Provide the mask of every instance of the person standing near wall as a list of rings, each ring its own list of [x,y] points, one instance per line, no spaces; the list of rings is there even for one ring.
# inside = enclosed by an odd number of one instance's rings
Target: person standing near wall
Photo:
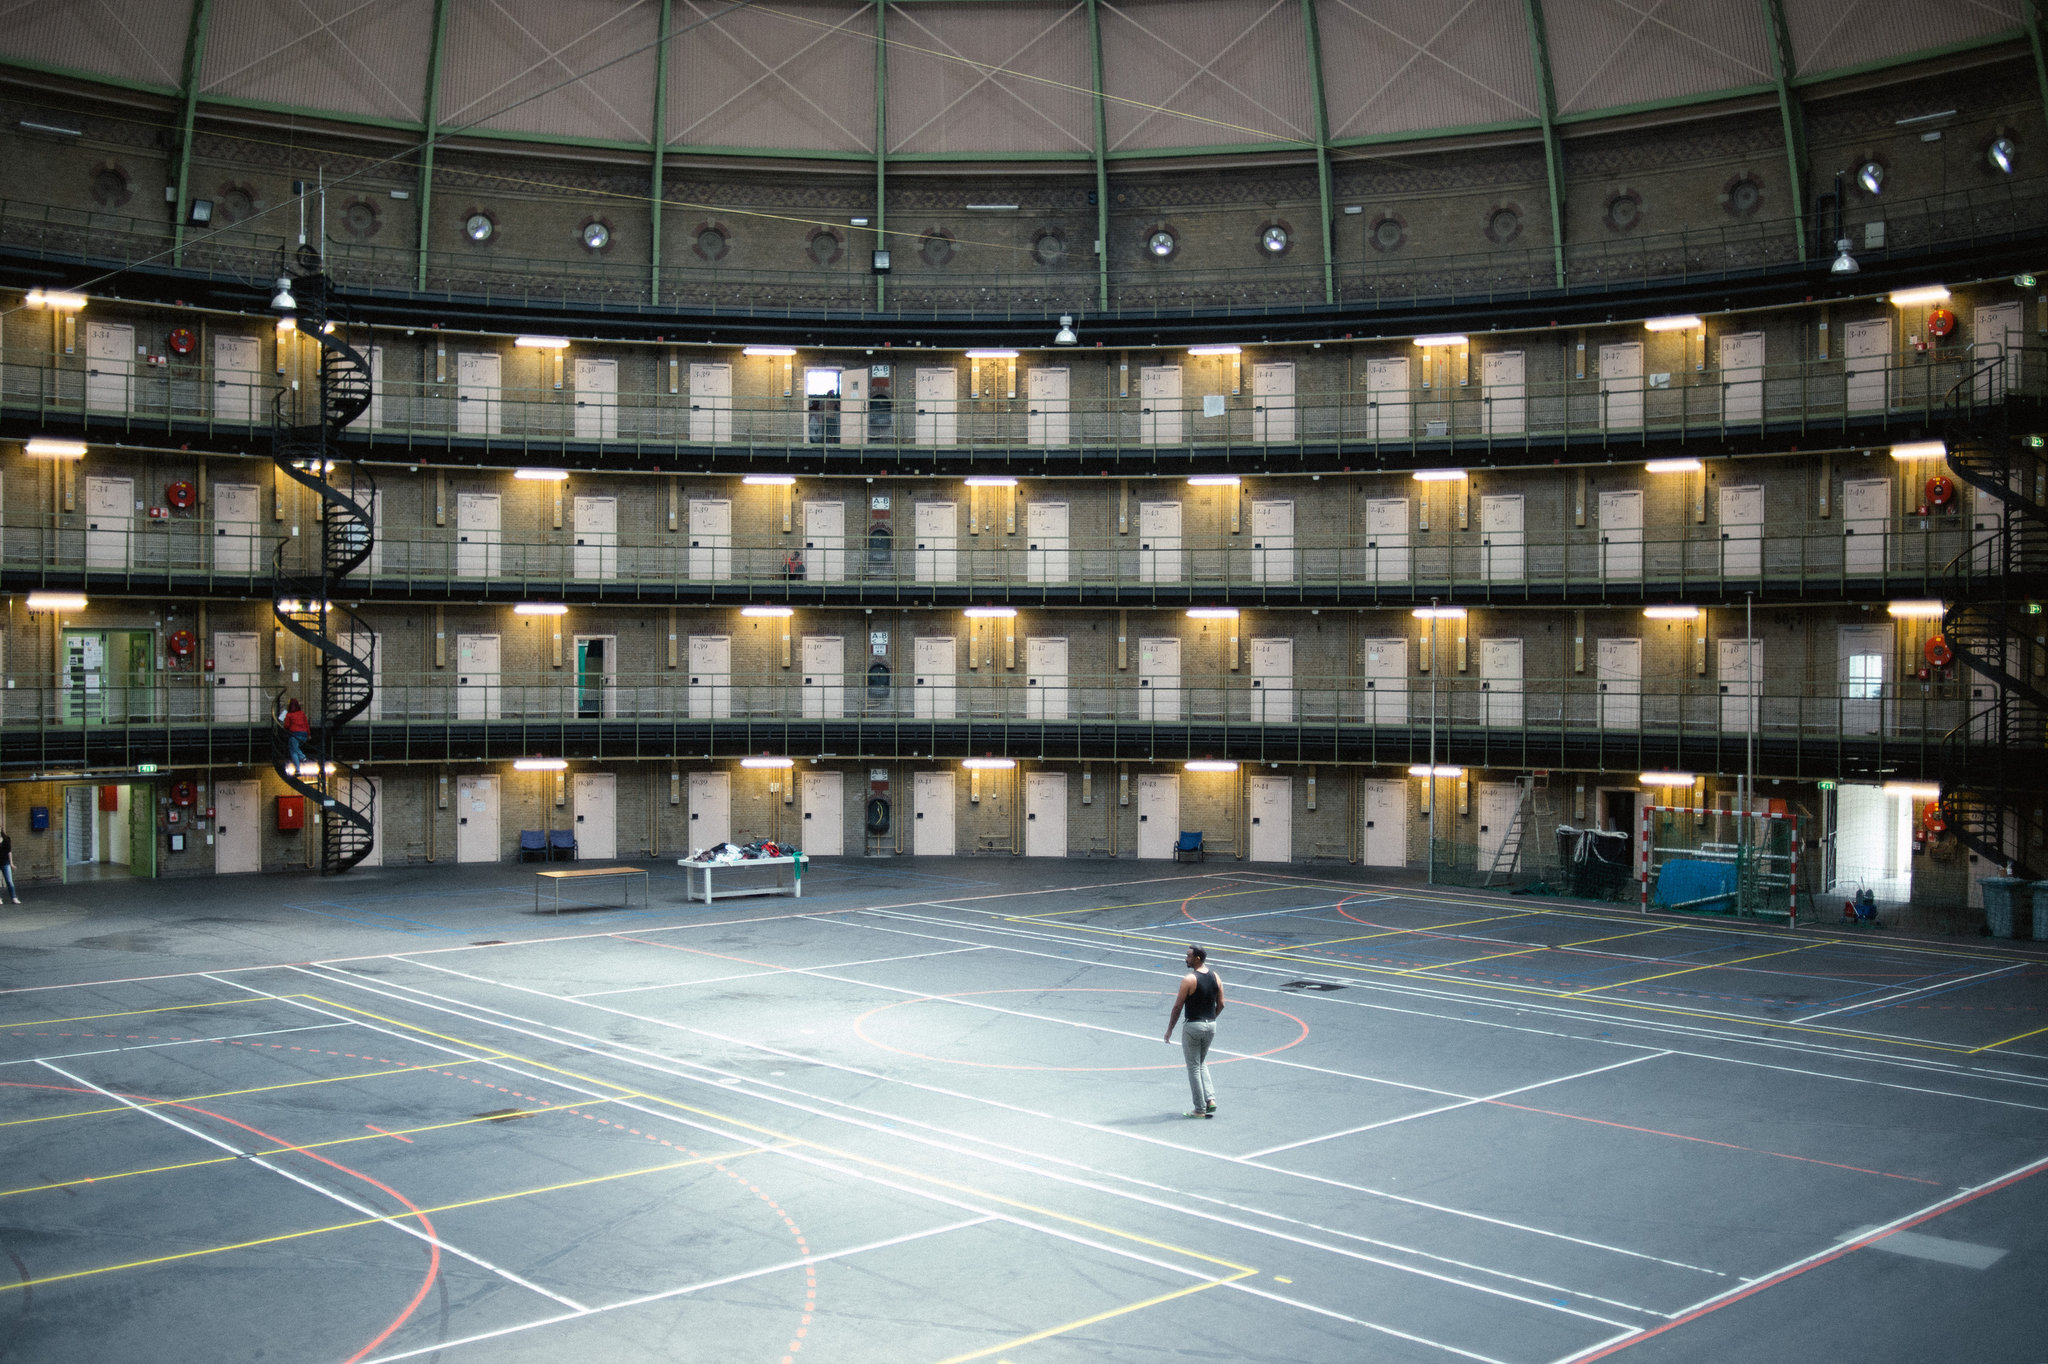
[[[22,903],[16,887],[15,873],[12,861],[12,846],[11,837],[4,829],[0,829],[0,883],[4,883],[5,892],[8,902],[18,905]]]
[[[1216,1020],[1225,1007],[1219,979],[1206,964],[1206,950],[1191,944],[1184,960],[1190,972],[1181,979],[1164,1038],[1171,1043],[1175,1026],[1186,1014],[1181,1038],[1194,1108],[1183,1115],[1189,1118],[1213,1118],[1217,1109],[1206,1058],[1216,1032]]]

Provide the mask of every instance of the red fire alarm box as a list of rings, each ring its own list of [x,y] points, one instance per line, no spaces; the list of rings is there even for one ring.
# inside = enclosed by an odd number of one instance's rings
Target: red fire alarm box
[[[118,813],[120,806],[120,789],[118,785],[101,785],[98,790],[98,811],[105,813]]]
[[[301,831],[305,828],[306,807],[305,797],[300,795],[282,795],[277,798],[277,830],[282,831]]]

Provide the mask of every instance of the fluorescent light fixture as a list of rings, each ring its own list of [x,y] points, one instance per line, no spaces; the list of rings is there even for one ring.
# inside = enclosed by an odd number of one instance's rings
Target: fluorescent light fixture
[[[1945,442],[1941,440],[1924,441],[1896,444],[1890,447],[1891,457],[1897,461],[1914,461],[1946,458],[1947,452]]]
[[[280,337],[296,331],[298,325],[295,317],[287,316],[279,319],[275,324],[275,328]]]
[[[964,610],[965,617],[969,619],[1011,619],[1015,617],[1016,609],[1008,607],[969,607]]]
[[[1019,355],[1019,351],[1008,349],[972,349],[965,352],[968,359],[1016,359]]]
[[[84,594],[55,592],[34,592],[29,594],[26,600],[27,609],[31,611],[61,611],[84,610],[88,604],[88,599]]]
[[[1919,619],[1940,619],[1944,613],[1944,605],[1940,600],[1919,599],[1915,600],[1896,600],[1888,603],[1888,613],[1894,618]]]
[[[518,480],[554,482],[565,481],[569,476],[568,470],[557,468],[519,468],[514,471],[514,478]]]
[[[1658,620],[1696,620],[1701,613],[1698,607],[1687,605],[1665,605],[1647,607],[1644,611],[1644,618]]]
[[[37,289],[29,291],[25,301],[29,306],[73,310],[80,309],[86,306],[87,300],[83,295]]]
[[[749,757],[741,760],[740,767],[747,769],[781,770],[793,767],[793,759],[786,757]]]
[[[754,618],[790,618],[793,614],[793,609],[786,606],[750,606],[742,608],[740,613],[743,617]]]
[[[557,617],[566,615],[567,605],[559,603],[540,603],[527,602],[515,604],[514,609],[515,615]]]
[[[744,476],[742,481],[744,486],[761,486],[784,487],[794,486],[795,476],[787,475],[754,474]]]
[[[1441,607],[1421,607],[1413,609],[1411,613],[1413,618],[1422,620],[1439,619],[1464,620],[1468,614],[1466,608],[1459,606],[1443,606]]]
[[[781,358],[792,357],[797,353],[794,347],[757,345],[745,347],[742,352],[744,356],[758,358]]]
[[[1939,784],[1907,781],[1893,781],[1884,783],[1881,789],[1885,795],[1895,797],[1910,797],[1916,800],[1929,801],[1938,800],[1940,793]]]
[[[290,766],[292,774],[301,777],[308,777],[322,775],[322,764],[309,761]],[[324,771],[325,775],[332,775],[336,770],[335,763],[329,762],[324,765]]]
[[[86,443],[45,438],[32,438],[25,445],[24,452],[27,456],[37,458],[82,458],[87,452]]]
[[[1647,786],[1675,787],[1692,785],[1696,782],[1694,774],[1680,771],[1654,771],[1641,773],[1639,777],[1640,784]]]
[[[558,758],[525,758],[514,760],[513,767],[515,771],[536,772],[558,772],[566,770],[567,764],[566,760]]]
[[[1434,767],[1424,764],[1410,766],[1407,770],[1410,776],[1425,778],[1431,777],[1450,778],[1463,777],[1465,770],[1461,766],[1439,765]]]
[[[1462,469],[1419,469],[1412,472],[1412,476],[1415,481],[1426,482],[1449,481],[1458,481],[1468,479],[1468,472]]]
[[[1904,307],[1943,303],[1950,299],[1950,291],[1944,286],[1939,284],[1892,292],[1888,297],[1888,301],[1895,306]]]
[[[18,121],[18,126],[26,131],[69,137],[81,137],[83,132],[82,127],[62,125],[36,118],[24,118]]]
[[[515,338],[515,346],[522,348],[556,350],[567,348],[570,343],[567,337],[524,335]]]
[[[1241,354],[1241,347],[1230,344],[1213,344],[1188,347],[1187,353],[1191,356],[1236,356]]]
[[[1186,614],[1187,618],[1196,620],[1223,619],[1236,620],[1239,616],[1239,611],[1235,608],[1199,607],[1187,609]]]
[[[1189,487],[1236,487],[1240,485],[1240,477],[1232,475],[1195,475],[1186,479]]]
[[[1644,468],[1647,473],[1676,473],[1697,472],[1704,468],[1701,460],[1694,458],[1672,458],[1646,461]]]
[[[304,601],[297,599],[282,599],[275,602],[274,612],[289,615],[309,614],[317,610],[322,613],[331,612],[333,605],[331,601],[322,603],[308,600]]]
[[[1421,348],[1454,346],[1463,346],[1469,344],[1468,337],[1461,334],[1444,334],[1440,335],[1417,336],[1413,340],[1414,345]]]
[[[1190,772],[1234,772],[1238,770],[1239,765],[1236,761],[1216,760],[1194,760],[1183,763],[1184,770]]]
[[[964,479],[965,486],[972,488],[1013,488],[1017,486],[1017,479],[1008,477],[978,476]]]
[[[985,212],[1018,212],[1020,205],[1013,203],[968,203],[963,206],[966,211]]]
[[[1696,329],[1702,326],[1702,320],[1696,315],[1675,315],[1648,319],[1643,324],[1646,330],[1660,332]]]
[[[968,770],[1007,770],[1014,769],[1016,765],[1015,760],[1007,758],[971,758],[962,761],[962,768]]]

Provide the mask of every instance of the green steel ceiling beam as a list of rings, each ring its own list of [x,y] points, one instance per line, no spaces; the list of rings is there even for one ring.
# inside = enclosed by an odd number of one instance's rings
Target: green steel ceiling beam
[[[1771,59],[1785,141],[1798,255],[1802,262],[1808,259],[1809,248],[1806,218],[1807,155],[1802,109],[1789,82],[1795,70],[1792,45],[1781,0],[1760,0]]]
[[[1993,47],[2024,42],[2027,37],[2025,28],[2003,31],[1936,47],[1798,76],[1792,82],[1795,88],[1824,84],[1849,77],[1881,71]]]
[[[2022,13],[2043,103],[2044,117],[2048,117],[2048,55],[2044,55],[2043,24],[2039,0],[2021,0]]]
[[[211,0],[195,0],[190,20],[182,74],[181,102],[175,185],[173,237],[173,265],[181,265],[188,212],[188,191],[200,68],[204,50]]]
[[[1110,307],[1109,246],[1109,203],[1107,163],[1106,103],[1104,97],[1104,73],[1098,0],[1088,0],[1087,5],[1092,72],[1095,147],[1094,152],[1097,211],[1098,306],[1106,311]]]
[[[434,0],[434,16],[423,108],[423,136],[420,151],[418,190],[418,254],[416,274],[416,289],[424,290],[427,281],[432,203],[433,170],[438,130],[438,99],[441,80],[441,69],[447,31],[449,0]]]
[[[1301,0],[1315,123],[1316,149],[1324,262],[1325,303],[1336,302],[1334,221],[1332,197],[1332,173],[1329,144],[1329,128],[1315,0]]]
[[[876,90],[874,167],[875,171],[875,229],[869,252],[872,269],[872,250],[886,246],[887,82],[887,47],[885,25],[888,0],[875,0],[876,48],[875,86]],[[887,275],[874,273],[877,311],[885,310]]]
[[[1676,96],[1621,105],[1558,114],[1553,121],[1557,126],[1562,127],[1650,112],[1656,112],[1723,104],[1762,96],[1776,98],[1776,84],[1765,83]]]
[[[650,304],[659,305],[662,260],[663,216],[665,188],[666,130],[668,86],[668,47],[672,34],[672,0],[661,0],[656,58],[652,122],[652,153],[650,215]]]
[[[1547,43],[1547,35],[1540,0],[1523,0],[1528,36],[1538,84],[1540,122],[1548,182],[1556,284],[1561,288],[1565,283],[1562,180],[1559,141],[1556,123],[1556,100]]]

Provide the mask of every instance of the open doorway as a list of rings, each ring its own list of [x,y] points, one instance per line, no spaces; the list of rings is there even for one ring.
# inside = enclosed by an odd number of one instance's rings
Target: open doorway
[[[806,442],[812,444],[840,444],[841,435],[840,404],[842,371],[836,368],[813,368],[805,370],[806,422]]]
[[[1879,901],[1906,902],[1911,897],[1914,799],[1911,795],[1889,795],[1878,785],[1842,784],[1835,794],[1836,814],[1830,892],[1840,892],[1844,899],[1867,887]]]
[[[581,719],[616,719],[616,640],[614,636],[579,635],[574,638],[576,663],[576,716]]]
[[[67,884],[94,880],[157,876],[157,847],[154,788],[145,783],[91,785],[69,785],[62,788],[63,881]]]

